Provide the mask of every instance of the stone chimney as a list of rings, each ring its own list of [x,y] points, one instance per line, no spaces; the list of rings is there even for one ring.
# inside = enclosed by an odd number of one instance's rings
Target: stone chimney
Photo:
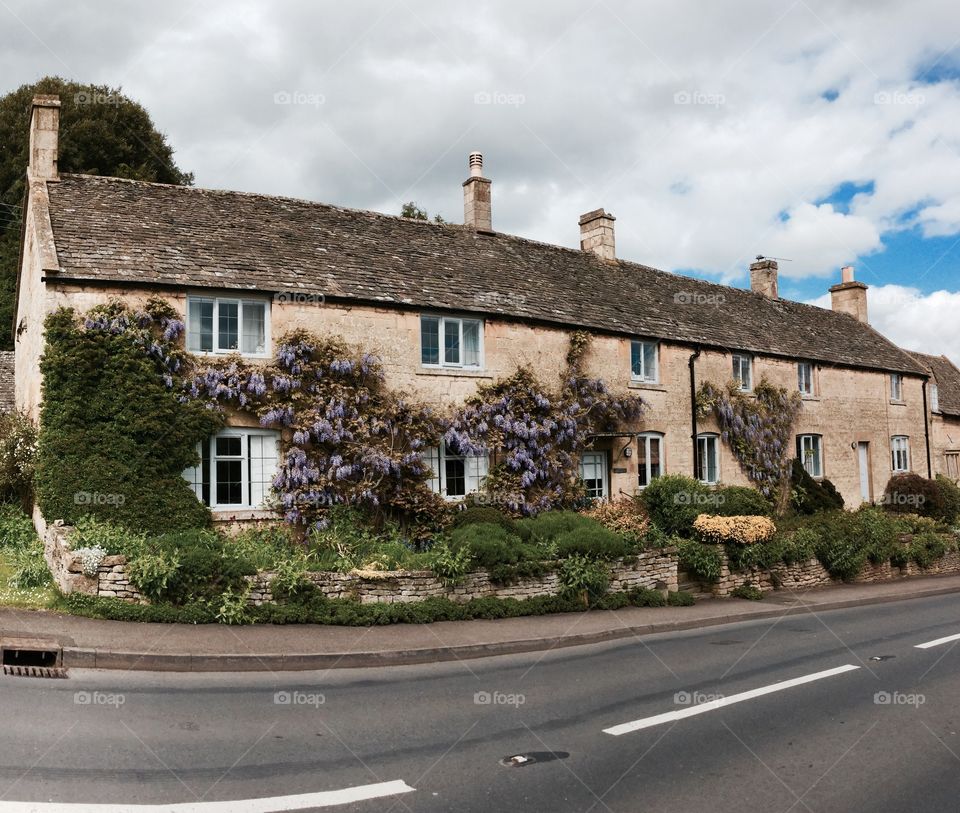
[[[778,299],[778,263],[774,260],[758,256],[755,262],[750,264],[750,283],[752,291],[771,299]]]
[[[39,180],[58,180],[58,143],[60,110],[61,102],[57,95],[38,95],[33,98],[29,140],[29,169],[32,178]]]
[[[579,220],[581,249],[585,251],[592,251],[604,260],[611,261],[616,260],[614,222],[616,218],[611,214],[607,213],[601,208],[582,215]]]
[[[854,266],[843,266],[841,270],[841,283],[833,286],[829,290],[831,294],[831,306],[834,311],[850,315],[864,323],[868,323],[867,304],[867,293],[868,286],[861,282],[854,281]]]
[[[470,152],[469,159],[470,177],[463,183],[464,195],[464,224],[480,231],[492,232],[491,190],[492,182],[488,179],[483,177],[483,158],[481,152]]]

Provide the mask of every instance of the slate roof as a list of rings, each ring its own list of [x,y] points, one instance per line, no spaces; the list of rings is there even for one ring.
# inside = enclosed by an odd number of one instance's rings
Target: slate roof
[[[960,416],[960,370],[945,356],[935,356],[912,351],[908,351],[915,359],[932,373],[937,385],[940,412],[947,415]]]
[[[15,409],[15,372],[14,361],[15,355],[13,351],[0,351],[0,413],[8,412]]]
[[[50,213],[62,277],[109,282],[318,294],[331,298],[430,309],[475,312],[794,358],[926,375],[925,367],[869,327],[846,315],[787,300],[771,301],[750,291],[722,286],[621,260],[607,263],[593,254],[498,233],[481,233],[460,225],[444,225],[288,198],[156,184],[101,177],[64,174],[59,182],[49,182]]]

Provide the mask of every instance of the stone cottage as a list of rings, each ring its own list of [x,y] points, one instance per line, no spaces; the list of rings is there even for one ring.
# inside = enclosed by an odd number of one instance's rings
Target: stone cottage
[[[748,395],[762,378],[800,393],[804,404],[796,429],[796,449],[813,476],[831,478],[850,505],[877,498],[894,471],[931,474],[929,367],[882,337],[867,321],[866,288],[848,266],[832,290],[832,311],[780,298],[776,261],[761,259],[751,266],[751,290],[732,288],[661,271],[616,256],[615,218],[601,208],[579,217],[581,249],[573,250],[498,232],[493,228],[491,187],[478,152],[470,155],[462,225],[438,224],[301,200],[60,173],[57,168],[59,99],[37,96],[33,105],[24,236],[15,325],[17,404],[36,418],[41,400],[39,361],[44,348],[43,318],[61,305],[81,310],[120,297],[134,304],[159,294],[184,316],[188,351],[199,354],[240,353],[256,360],[270,357],[276,337],[295,327],[341,336],[382,358],[389,383],[440,406],[454,405],[485,383],[527,364],[547,381],[560,374],[571,331],[588,330],[593,336],[586,373],[603,378],[614,391],[641,394],[650,405],[640,422],[596,440],[581,462],[582,477],[595,498],[635,493],[664,472],[694,475],[711,484],[748,482],[713,420],[696,416],[695,393],[702,382],[734,382]],[[201,447],[202,464],[186,475],[217,517],[258,518],[278,454],[279,436],[253,424],[233,425]],[[488,466],[485,459],[459,457],[440,447],[431,451],[434,488],[453,500],[479,488]],[[216,482],[220,472],[234,472],[230,484]]]
[[[946,356],[934,356],[911,351],[912,356],[927,369],[931,377],[928,387],[928,421],[930,429],[930,450],[933,472],[960,482],[960,371]]]

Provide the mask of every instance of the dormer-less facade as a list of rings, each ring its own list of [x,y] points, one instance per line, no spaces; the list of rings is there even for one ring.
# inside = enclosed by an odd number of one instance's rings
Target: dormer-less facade
[[[471,154],[471,173],[464,186],[466,224],[438,224],[290,199],[58,173],[48,144],[56,109],[52,100],[38,99],[33,118],[38,148],[31,167],[15,329],[18,407],[38,416],[44,317],[61,305],[81,311],[118,297],[134,305],[159,294],[178,310],[186,324],[186,348],[197,355],[239,353],[252,359],[270,358],[277,337],[296,327],[339,336],[382,358],[389,384],[443,408],[451,408],[485,384],[527,365],[548,383],[561,375],[571,332],[586,329],[593,337],[585,368],[616,391],[642,395],[649,405],[640,421],[596,440],[580,465],[590,495],[607,498],[637,492],[662,473],[694,474],[709,483],[748,484],[713,419],[695,417],[695,392],[704,381],[719,385],[734,381],[748,395],[762,378],[800,393],[804,404],[796,427],[795,450],[813,476],[832,479],[850,506],[878,498],[892,473],[902,468],[927,475],[926,368],[872,329],[845,297],[830,311],[778,298],[776,261],[760,259],[751,269],[752,291],[732,288],[664,272],[616,258],[614,217],[600,208],[580,218],[581,250],[570,250],[492,231],[491,181],[484,177],[482,156]],[[251,423],[231,426],[201,450],[206,469],[186,473],[201,498],[222,516],[257,516],[283,438]],[[443,448],[431,450],[435,489],[454,500],[480,488],[490,461],[457,457]],[[217,482],[217,472],[245,472],[226,483]]]

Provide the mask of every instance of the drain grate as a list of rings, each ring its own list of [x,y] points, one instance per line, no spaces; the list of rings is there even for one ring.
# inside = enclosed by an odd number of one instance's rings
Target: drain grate
[[[47,678],[67,678],[66,672],[63,668],[57,667],[30,666],[3,665],[3,675],[28,677]]]

